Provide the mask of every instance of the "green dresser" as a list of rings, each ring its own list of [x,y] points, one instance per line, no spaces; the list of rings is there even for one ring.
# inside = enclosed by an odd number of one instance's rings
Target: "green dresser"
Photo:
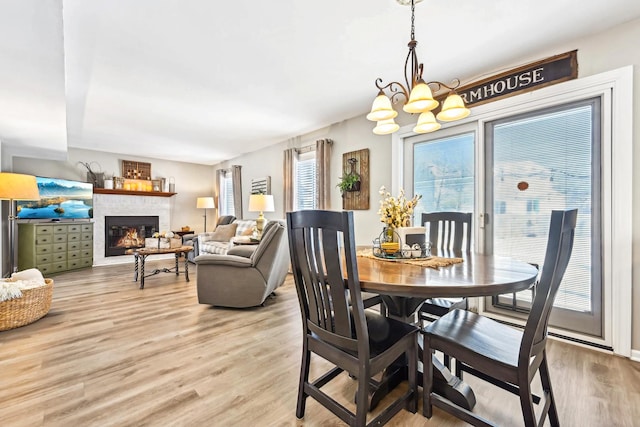
[[[91,267],[93,263],[93,223],[77,223],[20,223],[18,231],[18,269],[22,270],[35,267],[41,271],[45,276],[65,271]]]

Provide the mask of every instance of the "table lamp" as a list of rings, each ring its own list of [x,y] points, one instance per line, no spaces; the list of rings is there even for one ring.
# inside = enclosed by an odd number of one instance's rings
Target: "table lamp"
[[[21,174],[0,172],[0,200],[9,200],[10,206],[9,223],[10,267],[9,275],[18,270],[15,261],[15,200],[39,200],[40,197],[35,176]]]
[[[216,208],[214,198],[212,197],[198,197],[197,200],[197,208],[201,209],[205,209],[204,218],[204,232],[206,232],[206,227],[207,209],[214,209]]]
[[[249,202],[249,212],[260,212],[259,216],[256,220],[256,226],[258,238],[261,238],[263,229],[266,222],[266,220],[263,215],[263,212],[271,212],[275,211],[273,195],[257,194],[251,194]]]

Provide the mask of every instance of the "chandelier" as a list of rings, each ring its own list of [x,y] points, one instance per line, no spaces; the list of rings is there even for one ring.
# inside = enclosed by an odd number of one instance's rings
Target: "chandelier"
[[[397,131],[399,127],[394,120],[398,113],[391,106],[404,97],[403,111],[414,114],[420,113],[417,123],[413,130],[417,133],[428,133],[440,129],[441,125],[438,121],[447,122],[458,120],[468,116],[471,112],[464,104],[463,100],[454,90],[460,86],[460,80],[454,79],[450,86],[436,80],[426,83],[422,78],[423,70],[423,64],[419,63],[415,49],[416,47],[414,20],[415,4],[422,0],[395,0],[402,5],[411,5],[411,39],[408,44],[409,50],[405,63],[405,84],[395,81],[382,86],[383,80],[379,77],[375,83],[379,91],[374,101],[370,112],[365,118],[378,123],[372,132],[379,135],[389,134]],[[431,86],[437,91],[444,89],[449,91],[441,110],[435,117],[432,111],[440,104],[433,97]],[[385,89],[390,93],[390,97],[385,94]]]

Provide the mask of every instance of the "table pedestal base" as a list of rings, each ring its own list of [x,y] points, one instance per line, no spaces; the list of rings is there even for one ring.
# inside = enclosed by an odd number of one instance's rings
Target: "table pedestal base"
[[[448,399],[467,410],[472,410],[476,403],[475,395],[469,385],[452,373],[432,354],[434,379],[433,388],[434,392]],[[401,382],[408,378],[405,358],[400,358],[396,363],[384,373],[382,380],[376,389],[371,391],[370,402],[370,409],[374,408],[386,394]],[[382,295],[383,300],[386,305],[390,317],[409,323],[414,323],[415,313],[423,303],[423,299],[410,298]],[[418,384],[423,385],[422,372],[418,371]],[[419,357],[422,358],[422,343],[420,338],[419,343]]]

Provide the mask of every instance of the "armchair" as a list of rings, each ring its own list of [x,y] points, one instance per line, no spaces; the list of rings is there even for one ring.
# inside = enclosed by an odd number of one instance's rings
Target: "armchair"
[[[266,298],[278,287],[283,283],[288,270],[289,262],[288,245],[283,221],[270,221],[264,228],[262,238],[259,244],[253,248],[242,246],[232,248],[225,255],[211,254],[199,255],[194,259],[197,266],[197,291],[199,303],[217,306],[241,308],[262,305]]]

